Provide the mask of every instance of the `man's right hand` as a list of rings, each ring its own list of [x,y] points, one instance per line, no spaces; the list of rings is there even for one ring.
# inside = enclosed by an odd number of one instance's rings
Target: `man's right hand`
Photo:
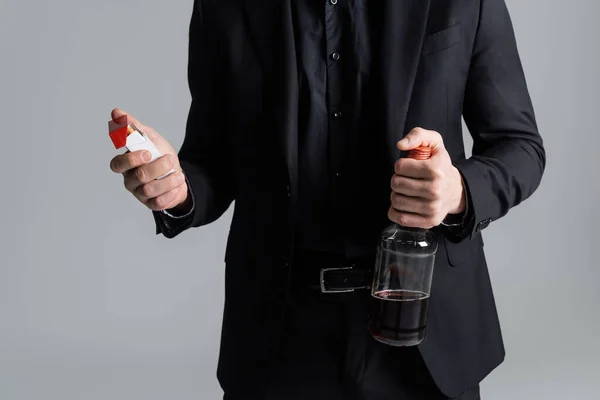
[[[185,213],[191,210],[191,202],[185,177],[181,169],[177,154],[172,146],[154,130],[140,123],[128,113],[119,109],[114,109],[111,114],[113,120],[117,123],[135,123],[151,140],[163,156],[151,162],[151,153],[143,151],[128,152],[114,157],[109,164],[112,171],[123,175],[125,188],[150,209],[155,211],[176,209],[177,212]],[[159,180],[155,179],[170,171],[172,168],[175,172]]]

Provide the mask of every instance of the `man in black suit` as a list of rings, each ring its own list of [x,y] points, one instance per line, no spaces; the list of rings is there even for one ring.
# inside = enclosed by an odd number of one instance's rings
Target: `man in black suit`
[[[235,200],[235,208],[226,251],[226,289],[218,377],[227,399],[412,399],[479,399],[479,382],[502,362],[505,354],[480,232],[535,192],[545,168],[545,152],[537,127],[505,0],[195,0],[191,22],[189,56],[189,80],[192,99],[185,140],[178,154],[158,133],[144,127],[165,156],[149,164],[141,151],[118,156],[111,161],[112,170],[125,176],[125,187],[154,212],[158,232],[171,239],[189,228],[207,225],[219,218]],[[378,343],[369,336],[366,327],[369,280],[380,232],[391,220],[409,227],[432,228],[439,242],[431,294],[426,339],[416,347],[395,348]],[[406,159],[403,152],[424,144],[433,147],[432,159],[421,161]],[[472,157],[465,158],[461,120],[463,115],[474,141]],[[324,268],[348,268],[326,276],[322,290],[320,273]],[[115,108],[111,116],[118,122],[134,118]],[[155,180],[173,167],[177,172],[164,179]],[[328,289],[347,290],[342,293],[327,293]]]

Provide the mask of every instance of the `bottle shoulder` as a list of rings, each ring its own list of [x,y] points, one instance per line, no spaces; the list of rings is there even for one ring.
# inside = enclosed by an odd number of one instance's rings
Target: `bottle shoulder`
[[[385,250],[410,252],[415,253],[423,253],[425,254],[437,251],[438,244],[435,236],[431,230],[407,228],[396,224],[392,224],[384,229],[381,235],[380,242],[380,246]]]

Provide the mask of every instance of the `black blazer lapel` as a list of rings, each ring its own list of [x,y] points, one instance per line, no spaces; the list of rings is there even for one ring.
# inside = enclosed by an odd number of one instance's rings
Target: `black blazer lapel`
[[[268,94],[274,110],[274,127],[280,148],[287,164],[292,204],[290,208],[292,211],[296,209],[295,205],[298,181],[298,89],[298,75],[294,31],[292,13],[290,0],[244,0],[249,32],[264,73],[266,85],[269,89]]]
[[[282,6],[282,2],[277,0],[244,0],[244,9],[249,36],[264,73],[272,73],[274,68],[273,63],[275,59],[274,57],[273,48],[276,43],[278,26],[281,19]]]
[[[382,99],[385,106],[384,127],[386,135],[389,160],[392,164],[400,157],[400,153],[397,149],[396,144],[412,127],[404,127],[424,39],[431,0],[378,0],[382,2],[383,16],[381,35],[381,59],[380,70]]]

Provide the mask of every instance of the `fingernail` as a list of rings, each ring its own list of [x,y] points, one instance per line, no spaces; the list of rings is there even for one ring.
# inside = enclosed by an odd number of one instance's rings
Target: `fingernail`
[[[409,139],[407,138],[402,138],[404,139],[400,140],[400,144],[403,145],[407,145],[409,143]]]
[[[142,160],[145,162],[147,162],[151,160],[151,155],[148,151],[144,151],[142,154]]]

